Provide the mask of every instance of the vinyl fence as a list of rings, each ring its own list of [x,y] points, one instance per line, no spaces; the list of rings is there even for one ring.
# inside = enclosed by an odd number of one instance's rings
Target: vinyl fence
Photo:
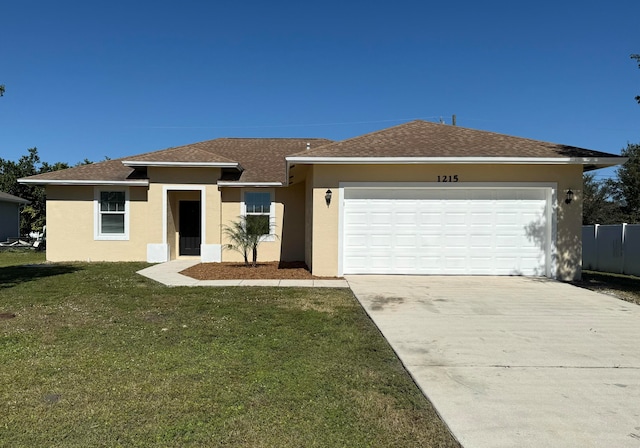
[[[582,226],[582,253],[583,269],[604,272],[617,273],[640,276],[640,224],[596,225]]]

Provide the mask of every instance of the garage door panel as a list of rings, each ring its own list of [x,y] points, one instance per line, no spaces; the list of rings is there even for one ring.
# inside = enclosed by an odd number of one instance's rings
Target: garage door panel
[[[465,225],[467,221],[467,212],[445,212],[443,219],[447,224],[449,226],[461,225]]]
[[[416,215],[415,211],[397,211],[394,215],[394,225],[416,225],[419,217]]]
[[[419,257],[415,256],[400,256],[396,257],[395,261],[395,267],[401,271],[399,273],[407,271],[416,269],[416,265]]]
[[[472,237],[469,243],[469,247],[475,249],[489,249],[494,247],[494,239],[492,235],[488,235],[482,236],[477,235]]]
[[[377,233],[370,236],[370,247],[376,249],[383,249],[387,250],[391,248],[392,244],[393,236],[389,233]]]
[[[484,205],[478,212],[471,211],[473,216],[472,225],[480,226],[484,225],[487,226],[491,226],[494,221],[494,217],[493,213],[484,211],[488,208]]]
[[[343,215],[344,221],[343,273],[393,273],[495,275],[545,275],[549,232],[546,216],[548,212],[547,192],[544,188],[532,189],[495,188],[466,189],[437,188],[420,190],[350,191],[345,189]]]
[[[466,253],[468,246],[468,240],[464,234],[459,236],[455,235],[443,235],[440,245],[442,247],[449,252],[457,251],[462,250]]]
[[[395,246],[399,248],[403,248],[414,249],[414,250],[423,245],[419,237],[416,233],[411,233],[413,234],[408,234],[404,235],[400,234],[396,234],[394,240]]]
[[[421,223],[425,223],[442,224],[444,216],[441,211],[429,210],[418,210],[418,217],[417,221]]]
[[[433,235],[417,234],[418,246],[421,248],[439,248],[441,244],[441,239],[439,235]]]

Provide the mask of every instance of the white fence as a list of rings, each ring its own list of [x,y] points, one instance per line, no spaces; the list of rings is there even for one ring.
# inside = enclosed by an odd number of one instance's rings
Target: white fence
[[[583,269],[603,272],[618,273],[640,276],[640,224],[630,225],[626,224],[610,225],[595,225],[582,226],[582,261]]]

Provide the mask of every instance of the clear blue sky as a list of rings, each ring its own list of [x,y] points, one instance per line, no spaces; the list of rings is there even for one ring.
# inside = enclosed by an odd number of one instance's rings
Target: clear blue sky
[[[640,93],[640,70],[629,55],[640,52],[640,0],[518,1],[323,1],[168,1],[164,0],[54,1],[5,1],[0,8],[0,84],[6,84],[6,95],[0,99],[0,157],[14,160],[36,145],[43,161],[76,163],[86,158],[97,161],[221,137],[322,137],[341,140],[418,118],[450,123],[453,113],[461,126],[618,153],[628,142],[640,143],[640,107],[633,98]]]

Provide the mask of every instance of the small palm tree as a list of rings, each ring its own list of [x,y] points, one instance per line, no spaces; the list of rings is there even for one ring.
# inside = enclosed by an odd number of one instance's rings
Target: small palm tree
[[[264,235],[269,234],[269,223],[268,216],[260,215],[241,216],[229,226],[223,226],[224,232],[231,242],[225,245],[224,248],[238,251],[243,254],[245,266],[249,266],[248,257],[248,251],[251,250],[252,254],[252,266],[257,267],[257,248]]]
[[[244,220],[239,221],[235,221],[229,226],[224,225],[223,229],[225,234],[231,242],[224,245],[224,249],[235,250],[243,254],[245,266],[249,266],[247,252],[250,246],[250,242],[248,237]]]

